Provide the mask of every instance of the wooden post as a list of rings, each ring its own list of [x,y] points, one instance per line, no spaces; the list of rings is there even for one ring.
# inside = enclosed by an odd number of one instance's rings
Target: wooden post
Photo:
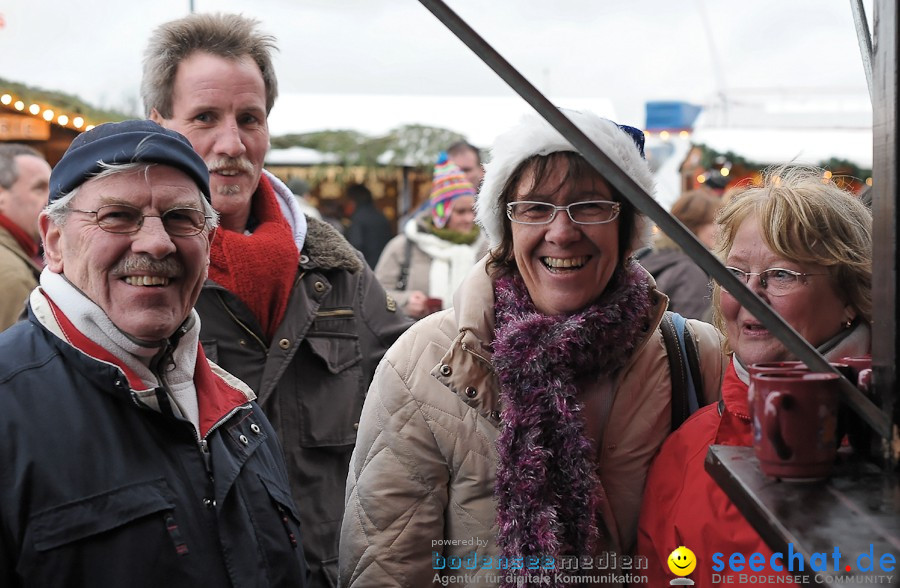
[[[876,397],[882,399],[884,412],[891,416],[893,424],[892,439],[888,439],[890,459],[889,467],[896,467],[900,461],[898,431],[900,420],[897,364],[900,358],[897,331],[898,307],[898,204],[897,111],[898,23],[898,5],[893,1],[875,2],[874,13],[873,89],[873,285],[873,377]]]

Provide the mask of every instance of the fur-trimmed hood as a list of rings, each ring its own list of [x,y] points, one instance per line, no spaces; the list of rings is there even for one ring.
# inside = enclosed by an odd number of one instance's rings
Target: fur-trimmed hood
[[[501,242],[506,211],[501,199],[501,193],[509,178],[521,162],[534,155],[543,156],[562,151],[578,152],[564,137],[538,114],[526,115],[517,126],[499,136],[492,147],[490,160],[485,166],[484,180],[476,201],[476,220],[484,229],[492,248]],[[654,181],[649,167],[632,137],[615,123],[588,112],[560,109],[564,114],[650,195],[654,195],[655,190]],[[652,224],[639,210],[635,210],[634,220],[635,229],[628,254],[650,243]]]

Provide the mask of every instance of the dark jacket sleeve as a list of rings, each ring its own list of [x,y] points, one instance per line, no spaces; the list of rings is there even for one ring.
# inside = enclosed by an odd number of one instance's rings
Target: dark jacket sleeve
[[[377,279],[372,269],[365,267],[359,281],[359,291],[357,300],[360,307],[359,311],[362,321],[359,336],[365,378],[367,382],[371,382],[375,369],[386,351],[402,333],[412,325],[413,321],[402,312],[397,302],[388,295]]]
[[[657,280],[657,288],[668,296],[670,300],[669,309],[680,314],[685,317],[702,320],[708,320],[711,306],[711,290],[709,284],[709,278],[704,270],[688,259],[687,262],[677,264],[660,274]]]

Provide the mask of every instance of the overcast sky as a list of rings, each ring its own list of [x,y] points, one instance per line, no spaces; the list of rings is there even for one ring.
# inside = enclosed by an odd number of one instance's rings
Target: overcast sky
[[[542,91],[552,96],[609,100],[620,122],[644,126],[644,105],[647,100],[676,99],[709,105],[723,92],[733,100],[765,93],[868,97],[849,0],[448,0],[448,4]],[[353,110],[367,112],[366,95],[515,96],[511,90],[416,0],[195,0],[195,10],[239,12],[260,19],[263,29],[276,35],[281,50],[275,59],[281,94],[354,94],[362,96]],[[138,103],[141,55],[153,27],[188,13],[189,0],[129,2],[118,0],[0,0],[0,77],[40,87],[76,94],[96,105],[123,108]],[[275,106],[272,134],[317,129],[317,112],[280,112]],[[873,18],[871,1],[865,2],[868,18]]]

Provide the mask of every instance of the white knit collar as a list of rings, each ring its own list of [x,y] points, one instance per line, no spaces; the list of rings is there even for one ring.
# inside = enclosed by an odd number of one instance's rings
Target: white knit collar
[[[122,332],[98,305],[72,284],[62,275],[45,268],[40,275],[40,287],[79,332],[109,352],[140,377],[144,385],[150,390],[161,384],[149,367],[151,359],[161,350],[164,343],[152,344],[141,343]],[[191,310],[192,324],[186,333],[179,339],[172,357],[174,365],[165,375],[170,386],[180,387],[193,380],[200,329],[200,319],[196,312]],[[59,336],[60,330],[58,325],[46,324],[52,320],[48,312],[35,313],[41,323]]]

